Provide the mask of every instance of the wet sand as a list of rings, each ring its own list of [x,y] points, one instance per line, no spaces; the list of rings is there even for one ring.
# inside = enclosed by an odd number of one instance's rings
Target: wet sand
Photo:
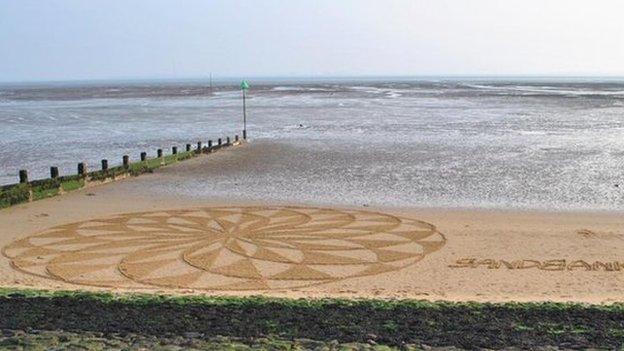
[[[418,208],[389,208],[332,206],[326,204],[188,197],[154,189],[161,181],[176,185],[176,179],[191,177],[243,152],[245,148],[236,148],[212,156],[198,158],[159,170],[152,174],[70,193],[57,197],[0,210],[0,246],[5,247],[0,263],[0,285],[14,287],[162,292],[181,294],[208,294],[263,295],[293,297],[352,297],[407,298],[459,301],[569,301],[600,303],[623,301],[624,277],[624,213],[606,212],[551,212]],[[246,218],[249,206],[273,211],[266,225],[270,232],[272,223],[282,219],[295,223],[297,215],[306,217],[310,226],[284,229],[298,235],[312,228],[328,232],[346,224],[331,224],[340,216],[352,217],[350,230],[371,230],[382,234],[377,240],[388,240],[391,235],[411,238],[401,228],[419,225],[414,231],[425,234],[397,251],[406,254],[382,259],[377,242],[370,238],[365,246],[377,254],[377,258],[365,258],[365,249],[351,260],[368,260],[376,267],[367,274],[343,273],[358,265],[344,258],[303,258],[313,267],[327,269],[324,275],[334,277],[326,280],[321,276],[310,285],[292,283],[297,276],[281,274],[283,285],[263,285],[213,289],[184,279],[174,288],[170,280],[160,287],[158,281],[140,277],[141,259],[170,254],[168,259],[175,260],[180,254],[166,247],[163,252],[148,251],[133,261],[116,267],[135,279],[127,284],[108,283],[102,286],[80,283],[80,271],[70,278],[58,272],[62,259],[55,258],[40,267],[51,276],[35,275],[28,265],[39,260],[48,260],[46,250],[26,252],[15,249],[15,242],[59,226],[101,218],[117,218],[126,213],[166,211],[184,216],[189,209],[203,209],[204,213],[212,208],[224,206],[242,211],[237,218]],[[221,275],[249,280],[258,279],[248,269],[238,264],[201,279],[209,281]],[[63,250],[80,252],[83,242],[70,242]],[[286,262],[269,256],[265,271]],[[37,245],[47,245],[53,236],[30,240]],[[178,266],[164,265],[159,271],[162,277]],[[320,247],[306,246],[310,253],[336,248]],[[286,205],[298,210],[292,213],[278,214]],[[311,272],[303,273],[299,264],[299,278],[309,279]],[[203,263],[193,263],[203,256],[186,258],[201,269]],[[335,265],[336,275],[327,268],[327,261]],[[82,266],[101,264],[84,259]],[[372,224],[372,220],[388,224],[388,228]],[[358,223],[365,223],[368,227],[357,229]],[[383,259],[384,270],[375,260]],[[127,253],[118,251],[120,261]],[[327,211],[308,210],[310,206]],[[315,227],[316,221],[326,221]],[[185,273],[172,271],[172,275]]]

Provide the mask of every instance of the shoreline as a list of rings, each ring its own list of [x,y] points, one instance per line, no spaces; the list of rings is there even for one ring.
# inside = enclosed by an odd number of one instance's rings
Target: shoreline
[[[77,190],[67,194],[0,210],[0,247],[4,248],[0,264],[0,286],[38,289],[162,293],[180,295],[266,296],[292,298],[340,298],[415,299],[432,301],[523,302],[547,301],[610,304],[624,301],[619,293],[624,287],[624,270],[615,271],[613,262],[624,264],[624,217],[619,213],[522,211],[504,210],[417,208],[403,208],[316,205],[304,202],[254,201],[218,199],[195,199],[160,191],[144,191],[165,180],[175,185],[181,167],[190,174],[219,165],[222,160],[246,148],[225,149],[211,157],[198,158],[160,169],[151,174],[90,188]],[[342,259],[320,256],[316,248],[305,249],[302,254],[314,263],[311,267],[324,272],[312,285],[294,284],[298,276],[309,274],[299,268],[290,275],[274,281],[276,285],[255,287],[209,288],[220,279],[217,275],[194,283],[186,278],[168,278],[167,283],[141,279],[142,272],[127,263],[117,266],[124,257],[112,251],[102,257],[113,260],[114,265],[103,271],[73,271],[47,257],[48,249],[33,247],[33,255],[24,255],[22,249],[15,249],[16,242],[53,228],[83,221],[91,223],[96,219],[117,217],[138,218],[136,213],[160,212],[172,221],[180,221],[180,216],[192,210],[213,211],[215,207],[233,208],[248,217],[247,211],[266,211],[270,208],[286,208],[305,213],[312,211],[311,207],[326,208],[332,216],[379,216],[384,221],[396,221],[402,225],[419,225],[439,233],[437,245],[433,251],[421,252],[426,242],[417,242],[398,249],[381,266],[373,261],[389,253],[377,251],[375,241],[362,242],[365,247],[356,256],[352,253]],[[162,267],[150,273],[159,277],[181,277],[187,265]],[[268,271],[278,269],[283,263],[280,258],[262,258],[253,261]],[[371,260],[371,274],[349,273],[356,265],[353,260]],[[249,273],[244,268],[227,269],[223,281],[233,281]],[[175,244],[170,248],[172,257],[185,257],[184,262],[202,266]],[[480,262],[475,268],[451,268],[457,261],[472,258]],[[544,264],[554,260],[566,260],[566,268],[561,270],[541,269]],[[529,269],[508,269],[506,263],[516,267],[526,261],[538,261]],[[34,245],[44,245],[54,239],[35,238],[28,241]],[[611,263],[611,270],[599,265],[593,270],[594,262]],[[567,263],[585,261],[591,269],[580,263],[568,270]],[[323,223],[323,214],[310,217],[313,222]],[[111,277],[122,280],[116,284],[102,283]],[[492,262],[483,260],[498,261],[499,269],[488,269]],[[77,250],[82,247],[81,239],[73,244]],[[37,268],[39,256],[45,265]],[[84,267],[84,261],[75,261],[78,267]],[[94,261],[94,268],[105,261]],[[359,220],[348,225],[358,227]],[[280,221],[277,216],[267,221]],[[360,263],[365,269],[369,263]],[[374,224],[370,230],[378,231]]]
[[[319,164],[304,167],[294,158],[309,157],[329,157],[334,150],[343,157],[342,151],[338,148],[319,151],[307,151],[290,140],[258,139],[244,145],[245,152],[218,156],[216,162],[208,163],[190,161],[181,167],[175,167],[176,172],[162,172],[160,177],[151,182],[137,184],[143,191],[132,191],[139,196],[150,196],[149,191],[155,188],[157,196],[185,197],[191,200],[204,199],[245,202],[292,203],[296,197],[297,203],[321,206],[362,207],[385,209],[396,211],[419,210],[548,213],[578,213],[617,214],[624,213],[624,206],[618,206],[617,201],[611,204],[601,203],[585,206],[580,201],[572,202],[568,199],[543,199],[537,198],[514,201],[514,197],[499,197],[501,202],[488,201],[487,197],[476,197],[480,201],[464,201],[462,197],[453,197],[451,188],[443,189],[440,197],[430,197],[430,190],[423,189],[423,194],[430,202],[419,200],[419,194],[412,189],[401,195],[393,191],[391,198],[374,191],[375,184],[370,178],[362,184],[357,182],[353,184],[345,183],[340,185],[347,188],[323,187],[327,182],[331,183],[330,179],[317,178],[316,174],[326,173],[318,170],[313,174],[308,173]],[[55,190],[46,186],[52,179],[39,179],[30,183],[42,183],[35,199],[43,198],[56,195]],[[191,188],[194,182],[206,182],[209,190]],[[18,184],[0,186],[0,207],[3,203],[2,194],[4,188],[16,187]],[[116,182],[127,175],[116,172],[122,167],[114,167]],[[348,201],[332,195],[343,190]],[[260,194],[256,195],[253,181],[261,181],[258,190]],[[285,188],[274,187],[273,182],[280,182]],[[166,166],[171,166],[169,159],[171,155],[165,156]],[[371,193],[357,191],[353,189],[371,189]],[[68,175],[60,178],[81,179],[76,176]],[[315,188],[304,186],[309,179]],[[148,158],[150,165],[154,164],[157,158]],[[133,162],[131,170],[142,163]],[[385,184],[380,189],[393,190]],[[616,187],[615,193],[606,196],[614,195],[613,201],[618,196]],[[303,190],[293,190],[298,186],[303,186]],[[257,179],[249,178],[255,174],[259,175]],[[417,185],[419,177],[413,178]],[[294,161],[293,168],[288,165]],[[340,173],[336,176],[350,175]],[[344,168],[336,171],[345,172]],[[108,176],[104,181],[111,181]],[[318,196],[307,196],[311,193]],[[151,165],[149,171],[154,169]]]

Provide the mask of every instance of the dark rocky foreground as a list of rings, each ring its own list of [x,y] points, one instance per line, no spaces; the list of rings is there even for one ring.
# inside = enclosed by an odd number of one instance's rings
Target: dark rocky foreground
[[[322,341],[307,339],[251,338],[244,339],[229,337],[209,337],[196,333],[188,333],[178,336],[151,336],[128,333],[118,334],[106,334],[95,332],[85,332],[77,333],[64,331],[16,330],[3,329],[0,338],[0,349],[5,350],[153,350],[157,351],[192,350],[319,350],[327,351],[334,350],[346,351],[355,350],[361,351],[407,350],[465,350],[454,347],[434,347],[424,344],[417,345],[409,344],[398,346],[390,346],[378,344],[372,341],[365,343],[340,343],[336,341]],[[565,350],[557,347],[539,347],[538,350]],[[519,348],[507,348],[507,350],[515,350]]]
[[[12,345],[18,349],[31,341],[35,350],[39,342],[44,350],[55,346],[45,346],[48,341],[62,346],[70,340],[104,348],[140,348],[153,349],[163,346],[191,349],[229,348],[233,349],[255,347],[267,349],[339,349],[342,344],[353,349],[378,349],[383,346],[401,349],[433,347],[471,349],[552,349],[621,348],[624,343],[624,305],[603,306],[549,303],[518,303],[498,304],[431,302],[408,300],[379,300],[301,299],[297,300],[259,297],[234,297],[135,295],[120,295],[80,292],[54,292],[0,289],[0,327],[5,330],[1,345],[5,348]]]
[[[291,340],[271,338],[255,338],[241,339],[229,337],[206,337],[197,333],[188,333],[178,336],[151,336],[127,333],[121,334],[107,334],[88,332],[77,333],[61,331],[15,330],[3,330],[0,339],[0,349],[15,350],[162,350],[346,350],[385,350],[394,349],[387,346],[361,343],[339,343],[335,341],[318,341],[306,339],[295,339]],[[402,349],[410,350],[418,348],[415,346],[407,346]]]

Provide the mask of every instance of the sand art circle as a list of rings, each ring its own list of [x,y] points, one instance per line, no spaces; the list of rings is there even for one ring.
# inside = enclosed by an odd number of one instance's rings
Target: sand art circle
[[[261,290],[294,288],[393,271],[410,266],[444,245],[445,239],[433,225],[420,221],[376,212],[299,207],[210,207],[203,208],[122,214],[107,218],[90,220],[53,227],[35,235],[13,242],[4,248],[3,252],[11,261],[12,267],[27,273],[70,283],[109,287],[140,288],[160,287],[217,290]]]

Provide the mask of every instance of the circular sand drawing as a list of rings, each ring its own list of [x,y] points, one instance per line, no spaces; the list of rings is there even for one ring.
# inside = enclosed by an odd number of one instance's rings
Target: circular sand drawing
[[[219,207],[124,214],[102,219],[96,219],[58,226],[6,246],[3,252],[11,261],[13,267],[27,273],[71,283],[99,286],[134,288],[164,287],[197,289],[250,290],[280,289],[306,286],[397,270],[415,263],[445,244],[445,237],[432,225],[419,221],[375,212],[297,207]]]

